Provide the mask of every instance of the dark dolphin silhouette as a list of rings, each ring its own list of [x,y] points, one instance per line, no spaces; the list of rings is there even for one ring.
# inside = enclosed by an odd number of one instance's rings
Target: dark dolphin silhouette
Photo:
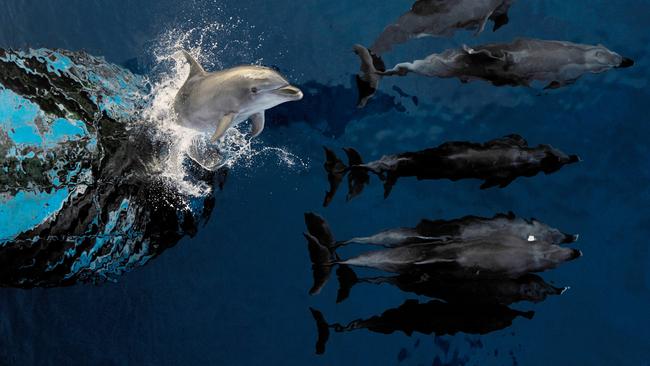
[[[416,300],[407,300],[397,308],[386,310],[382,314],[365,319],[354,320],[346,325],[328,323],[322,313],[315,309],[309,308],[315,320],[318,332],[318,339],[316,345],[316,354],[323,354],[332,329],[338,333],[353,331],[363,329],[382,334],[390,334],[401,331],[409,336],[416,332],[424,334],[453,335],[460,332],[470,334],[485,334],[509,327],[518,316],[531,320],[535,312],[515,310],[503,305],[493,304],[468,303],[464,304],[451,304],[436,300],[432,300],[426,303],[421,303]]]
[[[462,179],[480,179],[485,181],[480,188],[484,189],[497,186],[503,188],[519,177],[532,177],[542,172],[550,174],[559,170],[565,165],[581,161],[577,155],[567,155],[549,145],[540,145],[536,147],[529,147],[527,141],[522,137],[514,134],[482,143],[465,142],[459,141],[447,142],[437,147],[414,152],[408,152],[384,156],[379,160],[363,164],[360,154],[352,148],[345,149],[350,163],[346,166],[331,149],[325,148],[326,156],[325,168],[331,188],[325,195],[324,206],[328,205],[334,196],[341,181],[348,173],[349,192],[347,198],[349,200],[360,194],[369,181],[368,171],[376,174],[384,183],[384,198],[388,197],[394,185],[400,177],[415,177],[419,180],[430,179],[448,179],[454,181]]]

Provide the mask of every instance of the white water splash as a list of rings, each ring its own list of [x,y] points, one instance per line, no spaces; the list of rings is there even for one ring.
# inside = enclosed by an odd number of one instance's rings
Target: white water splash
[[[251,37],[253,28],[247,27],[242,20],[229,17],[227,23],[207,22],[186,29],[176,28],[163,33],[151,51],[157,64],[150,78],[151,88],[148,107],[143,114],[146,119],[154,124],[155,128],[151,137],[169,146],[166,156],[161,158],[159,170],[162,178],[166,180],[169,186],[178,190],[180,194],[197,197],[210,194],[211,187],[203,182],[192,181],[188,176],[186,160],[191,149],[206,148],[208,137],[204,133],[183,127],[176,123],[176,116],[173,110],[173,102],[177,92],[185,81],[189,73],[189,66],[178,51],[185,49],[209,71],[224,68],[224,59],[233,57],[246,63],[261,64],[263,60],[254,56],[260,47],[263,40],[263,36]],[[260,146],[259,142],[248,139],[248,134],[234,128],[228,131],[218,146],[219,156],[218,167],[234,168],[238,166],[253,167],[257,156],[276,156],[278,164],[287,167],[307,168],[307,164],[298,157],[279,147]]]

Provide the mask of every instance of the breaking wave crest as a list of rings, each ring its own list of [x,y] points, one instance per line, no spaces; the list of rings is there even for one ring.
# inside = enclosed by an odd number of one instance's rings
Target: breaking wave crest
[[[262,36],[251,36],[252,27],[248,27],[242,20],[229,17],[227,24],[213,21],[186,28],[174,28],[162,33],[150,51],[154,57],[155,65],[149,80],[151,85],[151,91],[148,97],[148,106],[142,115],[154,126],[151,132],[151,138],[162,142],[169,147],[164,156],[161,157],[159,170],[167,185],[185,195],[198,197],[210,194],[212,188],[207,184],[190,180],[188,172],[189,166],[187,159],[199,150],[201,154],[213,154],[216,160],[209,166],[202,166],[211,170],[220,168],[253,167],[257,157],[274,156],[277,163],[283,166],[293,168],[306,168],[307,164],[295,155],[280,147],[262,146],[260,140],[251,140],[248,134],[236,128],[231,127],[217,147],[209,143],[209,136],[202,132],[186,128],[176,123],[176,116],[173,110],[173,102],[177,92],[185,81],[189,73],[189,67],[179,51],[184,49],[194,56],[207,70],[224,69],[224,60],[229,59],[239,60],[243,63],[261,64],[263,59],[255,56],[263,40]]]

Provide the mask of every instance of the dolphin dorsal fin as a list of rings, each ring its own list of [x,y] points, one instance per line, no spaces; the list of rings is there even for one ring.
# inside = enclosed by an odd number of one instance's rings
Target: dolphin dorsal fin
[[[182,53],[185,58],[190,65],[190,73],[188,78],[205,73],[205,71],[202,67],[194,58],[190,53],[182,49]]]

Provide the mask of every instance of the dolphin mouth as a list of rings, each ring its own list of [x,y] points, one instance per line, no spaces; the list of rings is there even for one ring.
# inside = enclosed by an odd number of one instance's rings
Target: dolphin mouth
[[[275,93],[292,100],[299,100],[303,98],[303,94],[301,90],[298,88],[294,86],[290,85],[285,86],[274,90]]]
[[[626,68],[630,67],[634,65],[634,60],[631,59],[624,56],[621,62],[617,67],[618,68]]]

